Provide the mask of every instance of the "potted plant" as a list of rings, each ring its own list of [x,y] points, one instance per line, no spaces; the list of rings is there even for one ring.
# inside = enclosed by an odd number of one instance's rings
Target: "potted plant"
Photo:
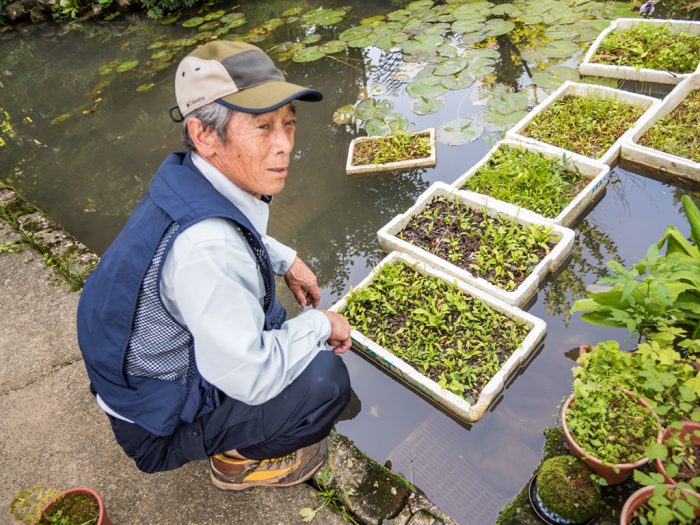
[[[700,422],[683,421],[673,423],[659,433],[657,443],[663,447],[657,447],[656,468],[669,484],[685,483],[691,483],[694,478],[700,479]],[[700,490],[700,486],[695,488]]]
[[[435,402],[467,421],[477,421],[505,387],[506,381],[534,351],[544,335],[545,327],[541,320],[480,291],[404,254],[394,252],[379,263],[369,276],[330,309],[344,314],[352,326],[353,347],[384,370],[401,379]]]
[[[113,525],[104,508],[101,496],[91,488],[83,487],[75,488],[64,491],[37,485],[21,490],[15,495],[10,507],[11,513],[15,520],[25,525]]]
[[[672,485],[662,485],[645,486],[633,493],[626,501],[622,509],[620,519],[620,525],[660,525],[664,524],[685,525],[697,524],[700,516],[700,495],[687,489]]]
[[[578,525],[592,522],[597,513],[601,502],[601,498],[599,485],[591,480],[591,470],[578,459],[569,455],[551,457],[544,461],[539,471],[532,481],[534,485],[530,490],[530,501],[536,513],[548,523],[564,523],[572,525]]]
[[[357,138],[350,142],[346,167],[347,175],[389,171],[394,171],[412,169],[422,167],[433,167],[436,163],[435,130],[431,128],[420,132],[411,132],[398,129],[387,136],[373,136]]]
[[[659,429],[659,422],[651,407],[641,398],[635,397],[631,392],[601,384],[584,382],[577,378],[574,382],[574,393],[567,398],[561,410],[561,421],[570,451],[576,456],[580,458],[610,485],[621,483],[631,476],[632,472],[648,462],[648,458],[644,455],[648,445],[654,442]]]

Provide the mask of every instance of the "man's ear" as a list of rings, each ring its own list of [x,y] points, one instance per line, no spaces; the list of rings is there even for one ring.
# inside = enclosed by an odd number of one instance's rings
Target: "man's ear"
[[[194,144],[197,152],[204,157],[208,157],[212,156],[221,144],[217,132],[212,128],[205,128],[201,120],[197,118],[191,118],[187,123],[188,133]]]

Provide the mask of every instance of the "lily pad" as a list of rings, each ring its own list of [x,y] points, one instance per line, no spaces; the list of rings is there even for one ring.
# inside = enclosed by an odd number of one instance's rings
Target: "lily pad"
[[[545,89],[554,89],[560,86],[567,80],[578,82],[580,80],[580,76],[577,70],[573,68],[565,66],[558,65],[551,67],[547,70],[535,73],[532,77],[532,82],[539,87]]]
[[[438,76],[445,76],[454,75],[458,73],[464,69],[467,65],[467,60],[463,58],[450,58],[439,64],[436,68],[434,74]]]
[[[407,117],[402,114],[398,113],[388,113],[384,118],[384,122],[388,124],[392,131],[401,129],[402,130],[406,129],[409,125],[409,121]]]
[[[484,133],[484,128],[480,125],[475,123],[472,119],[466,118],[461,118],[444,123],[437,129],[437,139],[442,143],[450,145],[461,145],[471,143],[480,137]]]
[[[309,35],[300,41],[303,43],[308,45],[309,44],[313,44],[321,40],[322,36],[318,33],[314,33]]]
[[[367,135],[374,136],[382,136],[390,134],[392,131],[389,125],[382,119],[373,118],[366,122],[365,129]]]
[[[204,23],[204,18],[202,17],[194,17],[187,20],[182,23],[182,26],[187,28],[196,27]]]
[[[442,84],[444,87],[450,90],[457,90],[464,89],[472,85],[475,81],[476,77],[472,73],[467,70],[464,70],[456,75],[452,76],[443,77]]]
[[[445,93],[448,90],[442,84],[443,77],[432,76],[418,79],[407,86],[407,91],[410,97],[415,98],[432,98],[437,97]]]
[[[419,115],[424,115],[428,114],[435,113],[441,110],[444,105],[444,99],[440,98],[425,98],[421,97],[414,100],[411,107],[412,112]]]
[[[314,25],[327,26],[336,24],[343,20],[346,14],[346,9],[327,9],[320,7],[306,12],[300,17],[307,23]]]
[[[483,19],[479,20],[458,20],[453,23],[451,27],[452,31],[457,34],[468,33],[481,32],[484,23]]]
[[[231,13],[223,16],[218,20],[230,27],[234,24],[242,25],[246,23],[246,18],[244,13]]]
[[[219,10],[211,12],[204,16],[204,21],[209,21],[216,20],[221,18],[225,15],[225,11],[223,10]]]
[[[460,51],[454,46],[450,44],[443,44],[436,49],[437,53],[441,56],[451,58],[457,57]]]
[[[260,26],[260,28],[269,33],[285,25],[286,23],[284,19],[280,18],[274,18],[267,21]]]
[[[349,45],[345,42],[340,40],[333,40],[323,44],[321,47],[324,49],[326,53],[331,54],[341,52],[347,49]]]
[[[420,35],[411,40],[408,40],[401,45],[403,51],[407,53],[428,52],[432,52],[434,53],[437,48],[444,43],[444,37],[440,35]]]
[[[476,57],[468,63],[466,70],[473,74],[477,78],[484,76],[491,73],[495,71],[495,64],[493,60],[488,58]]]
[[[136,88],[136,92],[143,93],[151,91],[156,84],[154,83],[145,83],[140,85]]]
[[[509,115],[515,112],[523,111],[527,109],[529,105],[529,97],[527,92],[521,91],[522,92],[513,93],[509,92],[500,94],[489,99],[487,104],[487,108],[489,111],[503,115]]]
[[[98,72],[100,76],[105,76],[113,72],[119,63],[120,62],[117,58],[108,63],[102,65],[98,68]]]
[[[483,119],[499,128],[507,128],[511,127],[527,115],[527,111],[522,110],[507,114],[502,114],[494,111],[486,110],[483,114]]]
[[[361,26],[357,26],[344,31],[339,35],[339,39],[349,43],[353,41],[364,39],[371,37],[373,31],[373,27]]]
[[[367,99],[360,102],[354,109],[355,115],[359,120],[368,121],[376,116],[376,101],[373,99]]]
[[[379,25],[383,23],[386,19],[387,18],[383,15],[379,15],[375,16],[364,18],[360,20],[360,25],[363,26],[370,26]]]
[[[414,0],[404,7],[410,11],[424,11],[430,9],[434,4],[433,0]]]
[[[403,21],[414,15],[414,13],[408,10],[404,9],[400,9],[391,12],[386,15],[386,19],[393,21]]]
[[[161,51],[157,51],[151,55],[151,59],[156,60],[160,59],[165,57],[172,56],[170,51],[168,50],[159,50]]]
[[[327,55],[327,53],[322,46],[311,46],[300,50],[291,57],[294,62],[302,63],[315,61]]]
[[[210,21],[203,24],[198,27],[198,30],[203,31],[211,31],[217,28],[221,25],[219,21],[217,20],[213,20],[215,21]]]
[[[125,61],[116,66],[115,71],[118,73],[123,73],[135,68],[139,64],[139,60],[134,59],[134,60]]]
[[[491,19],[486,22],[483,29],[487,36],[497,36],[509,33],[511,31],[515,28],[515,24],[513,22],[500,19]]]
[[[352,121],[355,117],[355,109],[352,104],[348,104],[337,108],[333,115],[333,122],[338,125],[343,125],[348,123]]]
[[[157,21],[161,25],[170,25],[177,21],[180,17],[180,15],[179,14],[175,14],[163,18]]]
[[[573,42],[564,40],[550,42],[542,48],[542,53],[545,55],[550,57],[563,58],[569,57],[579,51],[578,45]]]
[[[452,11],[452,15],[457,19],[471,19],[479,17],[482,18],[490,14],[494,4],[487,2],[479,1],[481,2],[466,3],[456,8]]]

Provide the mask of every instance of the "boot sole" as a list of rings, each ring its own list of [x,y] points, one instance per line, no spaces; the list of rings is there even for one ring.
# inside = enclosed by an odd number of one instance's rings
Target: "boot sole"
[[[220,490],[227,491],[231,490],[236,491],[242,491],[250,488],[263,487],[278,488],[293,486],[304,482],[311,478],[326,462],[328,456],[324,456],[323,460],[302,477],[293,481],[284,483],[276,482],[262,482],[240,483],[232,483],[219,480],[210,469],[210,478],[213,485]]]

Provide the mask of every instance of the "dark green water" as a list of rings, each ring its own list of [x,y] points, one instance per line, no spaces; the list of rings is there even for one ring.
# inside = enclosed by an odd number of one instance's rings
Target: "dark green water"
[[[441,508],[464,524],[493,524],[500,508],[521,488],[540,459],[544,427],[554,423],[558,405],[571,389],[572,348],[607,338],[625,339],[621,332],[590,326],[565,314],[587,286],[604,275],[604,262],[614,255],[629,263],[644,254],[648,245],[659,238],[668,224],[677,224],[687,234],[678,203],[683,188],[619,168],[600,203],[577,226],[576,252],[566,269],[541,290],[529,311],[547,321],[547,336],[541,350],[504,393],[499,403],[472,427],[458,423],[354,354],[345,355],[357,396],[354,418],[339,423],[337,428],[381,463],[390,458],[395,469],[422,488]],[[153,74],[141,70],[153,51],[146,48],[159,39],[189,37],[194,33],[177,25],[162,27],[133,14],[108,23],[88,22],[63,34],[50,26],[0,42],[0,108],[8,113],[11,132],[1,124],[9,121],[0,110],[0,135],[8,144],[0,149],[0,174],[91,248],[102,253],[146,189],[153,172],[169,151],[181,149],[179,126],[168,119],[167,110],[175,104],[172,83],[174,65]],[[534,103],[547,93],[535,89],[518,52],[528,46],[528,33],[517,31],[491,39],[487,44],[500,52],[492,74],[466,89],[445,93],[443,109],[430,115],[414,115],[403,83],[392,78],[401,61],[399,53],[359,47],[312,63],[282,63],[288,79],[322,89],[327,98],[319,105],[300,104],[296,150],[286,189],[274,202],[269,232],[297,250],[316,272],[324,291],[322,307],[328,307],[364,278],[381,257],[375,232],[397,214],[406,210],[433,181],[452,182],[478,161],[500,136],[501,129],[487,123],[482,138],[464,146],[438,145],[438,165],[435,169],[349,178],[343,173],[349,141],[364,132],[354,125],[338,126],[331,119],[337,107],[355,102],[361,90],[378,93],[411,121],[410,129],[424,129],[458,117],[472,116],[479,123],[489,99],[502,90],[524,89]],[[315,29],[328,41],[364,17],[385,13],[403,4],[353,1],[353,11],[340,25]],[[249,22],[240,34],[301,2],[240,2]],[[265,48],[313,32],[291,23],[274,31],[261,45]],[[99,75],[97,68],[113,60],[136,57],[142,62],[138,68],[123,74]],[[582,56],[578,53],[554,62],[574,66]],[[144,81],[157,84],[149,93],[134,92]],[[51,125],[55,118],[72,111],[73,116],[61,124]],[[93,113],[82,115],[98,97],[102,99]],[[638,91],[658,93],[649,86],[634,86]],[[104,80],[111,82],[98,93],[91,93]],[[293,313],[292,297],[282,297]],[[323,2],[324,7],[340,6],[335,2]]]

